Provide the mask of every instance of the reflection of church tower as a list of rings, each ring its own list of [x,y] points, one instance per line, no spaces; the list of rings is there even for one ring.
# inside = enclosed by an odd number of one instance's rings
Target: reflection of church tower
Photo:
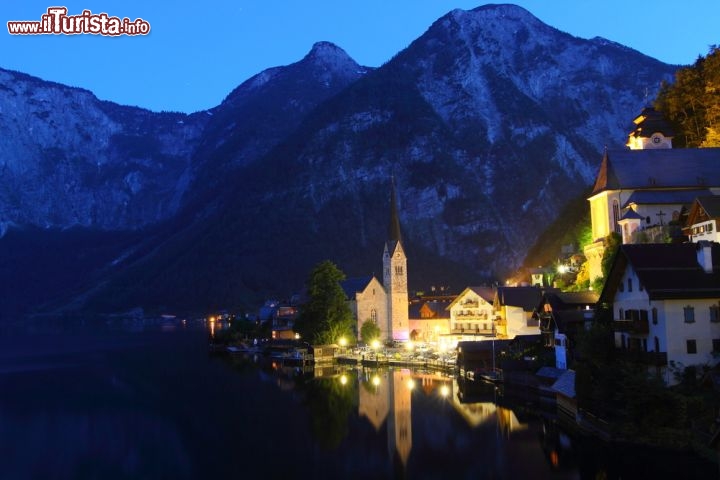
[[[400,225],[397,207],[394,180],[391,190],[391,215],[389,227],[389,238],[385,245],[383,256],[384,284],[387,294],[388,310],[387,326],[380,326],[387,339],[400,340],[409,340],[408,303],[407,260],[402,243]]]
[[[391,371],[390,376],[391,387],[389,390],[392,411],[388,418],[388,450],[392,459],[396,451],[400,459],[403,467],[406,468],[412,445],[411,410],[412,378],[410,370],[403,370],[401,371]]]

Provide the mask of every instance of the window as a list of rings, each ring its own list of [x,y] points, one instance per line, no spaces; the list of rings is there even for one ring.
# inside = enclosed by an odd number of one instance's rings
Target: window
[[[643,292],[644,290],[644,286],[641,282],[637,282],[639,283],[638,286],[640,292]]]
[[[395,266],[395,271],[396,275],[403,275],[403,267],[398,265],[399,266]]]
[[[695,354],[697,353],[697,349],[696,340],[692,339],[686,341],[687,345],[687,353],[690,354]]]
[[[689,305],[688,305],[683,308],[684,314],[684,319],[685,323],[693,323],[695,322],[694,313],[694,307]]]
[[[615,232],[617,233],[621,233],[620,228],[618,222],[620,218],[620,213],[619,204],[617,200],[613,200],[613,227]]]
[[[622,308],[620,308],[618,314],[618,318],[621,320],[625,319],[624,318],[624,312]]]
[[[713,352],[720,353],[720,338],[715,338],[717,339],[712,339],[712,344]]]
[[[716,323],[720,322],[720,306],[716,305],[713,305],[709,307],[710,319],[711,322]]]
[[[375,323],[377,323],[377,311],[374,309],[372,309],[371,312],[371,321]]]
[[[658,313],[657,308],[653,307],[651,311],[652,321],[653,324],[656,325],[658,324]]]
[[[624,282],[620,281],[618,286],[619,292],[624,292]]]
[[[708,232],[712,232],[714,228],[713,223],[709,223],[708,225],[707,223],[706,230]]]
[[[632,292],[633,291],[632,284],[632,279],[630,278],[628,278],[628,292]]]

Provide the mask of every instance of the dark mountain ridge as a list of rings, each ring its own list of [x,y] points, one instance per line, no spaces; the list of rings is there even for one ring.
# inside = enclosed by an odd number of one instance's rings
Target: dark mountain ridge
[[[498,280],[520,264],[527,249],[567,202],[578,196],[594,177],[603,144],[624,144],[626,125],[643,104],[646,89],[654,92],[662,79],[670,79],[675,68],[608,41],[579,39],[547,26],[519,7],[499,5],[451,12],[434,23],[427,32],[382,67],[372,70],[360,67],[335,46],[321,42],[298,64],[269,70],[243,83],[216,108],[200,114],[204,127],[191,137],[189,181],[176,214],[167,216],[154,246],[131,260],[118,262],[110,275],[84,299],[94,310],[115,311],[140,306],[151,309],[198,310],[246,305],[268,294],[287,295],[300,289],[312,265],[325,258],[333,259],[350,276],[380,272],[380,257],[386,234],[390,175],[395,175],[404,237],[408,245],[411,288],[440,284],[462,288],[466,283]]]

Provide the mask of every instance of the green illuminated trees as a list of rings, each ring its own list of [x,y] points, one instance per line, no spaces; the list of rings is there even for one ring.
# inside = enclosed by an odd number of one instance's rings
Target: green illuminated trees
[[[327,260],[318,264],[313,270],[309,278],[307,286],[309,299],[300,309],[300,315],[295,325],[296,332],[300,333],[302,338],[315,344],[324,344],[337,343],[341,337],[348,339],[354,339],[354,333],[353,329],[354,321],[343,290],[340,283],[345,277],[344,273],[333,263]]]
[[[676,130],[674,145],[678,147],[720,147],[720,47],[712,46],[706,57],[699,57],[693,65],[681,69],[676,72],[674,83],[663,83],[654,106],[665,115],[672,123]]]

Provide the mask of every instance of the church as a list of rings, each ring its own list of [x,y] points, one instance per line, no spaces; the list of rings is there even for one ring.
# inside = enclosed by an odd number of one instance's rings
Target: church
[[[591,195],[588,199],[590,206],[593,243],[586,246],[584,252],[588,261],[591,281],[602,276],[602,259],[606,244],[606,238],[613,233],[621,235],[623,244],[644,243],[666,243],[676,235],[680,235],[684,216],[697,197],[720,194],[720,148],[676,149],[672,146],[674,132],[661,113],[648,106],[633,121],[634,125],[623,150],[605,150]]]
[[[407,259],[403,245],[394,182],[391,186],[390,211],[390,219],[388,231],[388,238],[384,245],[383,256],[383,284],[374,276],[347,279],[341,283],[356,321],[356,326],[358,334],[364,321],[372,321],[377,324],[381,332],[381,338],[387,341],[396,340],[403,341],[409,339],[409,321],[408,317],[409,299],[408,292]]]

